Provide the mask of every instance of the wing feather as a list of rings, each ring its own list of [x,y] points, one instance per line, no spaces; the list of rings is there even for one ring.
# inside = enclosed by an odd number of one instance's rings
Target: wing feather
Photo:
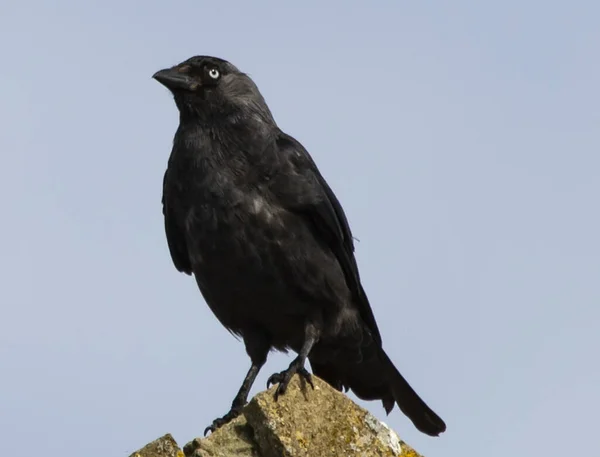
[[[302,214],[312,222],[315,234],[328,245],[336,257],[344,273],[346,282],[352,293],[358,306],[361,317],[368,327],[374,340],[381,346],[381,336],[366,294],[361,283],[357,264],[354,254],[354,242],[347,218],[338,199],[319,171],[308,151],[293,137],[281,132],[277,142],[278,152],[281,156],[292,162],[296,172],[293,178],[286,181],[285,185],[288,191],[279,193],[284,196],[282,203],[289,209]]]

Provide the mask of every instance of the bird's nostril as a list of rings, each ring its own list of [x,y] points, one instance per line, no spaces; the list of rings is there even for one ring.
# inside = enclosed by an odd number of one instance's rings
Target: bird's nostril
[[[178,68],[177,71],[181,73],[189,73],[190,69],[191,69],[190,65],[185,65]]]

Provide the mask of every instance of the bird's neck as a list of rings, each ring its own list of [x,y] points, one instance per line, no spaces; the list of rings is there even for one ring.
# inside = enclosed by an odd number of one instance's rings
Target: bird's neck
[[[279,130],[274,123],[266,122],[258,117],[243,118],[197,119],[182,119],[176,134],[175,141],[182,152],[187,151],[197,159],[201,156],[210,155],[211,159],[224,165],[231,161],[255,162],[265,150],[275,143]]]
[[[230,103],[223,101],[219,103],[212,101],[207,101],[203,104],[195,103],[191,103],[187,100],[176,97],[175,100],[179,110],[181,124],[201,124],[207,128],[215,128],[231,125],[235,126],[246,125],[253,127],[267,126],[276,127],[275,121],[267,105],[255,101],[251,101],[242,105]]]
[[[199,109],[195,111],[191,111],[187,109],[180,110],[180,126],[192,126],[222,136],[226,135],[229,137],[244,136],[246,139],[251,138],[258,140],[262,137],[269,137],[273,131],[278,130],[277,125],[270,111],[266,105],[256,104],[251,103],[243,107],[224,104],[217,107],[213,106],[207,107],[210,109]],[[198,109],[195,107],[189,107],[192,109]]]

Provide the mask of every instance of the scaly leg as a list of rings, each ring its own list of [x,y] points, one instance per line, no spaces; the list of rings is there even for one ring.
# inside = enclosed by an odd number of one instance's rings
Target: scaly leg
[[[253,335],[254,338],[244,338],[247,352],[251,359],[252,364],[237,394],[232,403],[230,411],[223,416],[214,420],[210,426],[205,429],[204,436],[210,431],[211,433],[240,415],[244,406],[246,405],[249,393],[254,382],[260,370],[266,361],[270,346],[264,338]]]
[[[271,375],[267,382],[267,387],[269,387],[273,384],[279,384],[275,392],[275,399],[277,400],[279,396],[284,394],[290,381],[294,374],[298,374],[310,384],[314,390],[314,387],[310,373],[306,370],[304,366],[307,358],[314,345],[318,340],[319,336],[319,332],[312,323],[307,323],[305,331],[305,340],[301,349],[296,358],[291,363],[287,369],[281,372]]]

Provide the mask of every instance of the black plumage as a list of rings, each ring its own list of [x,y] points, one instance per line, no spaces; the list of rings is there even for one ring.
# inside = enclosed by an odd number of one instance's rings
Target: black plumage
[[[163,184],[163,213],[169,249],[176,269],[195,277],[201,293],[214,314],[227,329],[242,338],[252,365],[228,413],[215,421],[207,430],[213,430],[237,416],[246,402],[251,386],[271,349],[295,351],[298,355],[287,369],[270,377],[269,382],[279,384],[275,395],[283,394],[291,377],[296,372],[310,382],[310,375],[304,368],[306,357],[310,361],[313,372],[338,389],[351,389],[361,399],[381,400],[388,414],[396,403],[421,432],[435,436],[445,430],[445,424],[419,397],[400,374],[383,350],[381,336],[359,276],[351,230],[341,205],[309,154],[299,142],[279,129],[267,105],[253,81],[230,63],[216,57],[197,56],[171,68],[157,72],[154,77],[172,92],[181,117]]]

